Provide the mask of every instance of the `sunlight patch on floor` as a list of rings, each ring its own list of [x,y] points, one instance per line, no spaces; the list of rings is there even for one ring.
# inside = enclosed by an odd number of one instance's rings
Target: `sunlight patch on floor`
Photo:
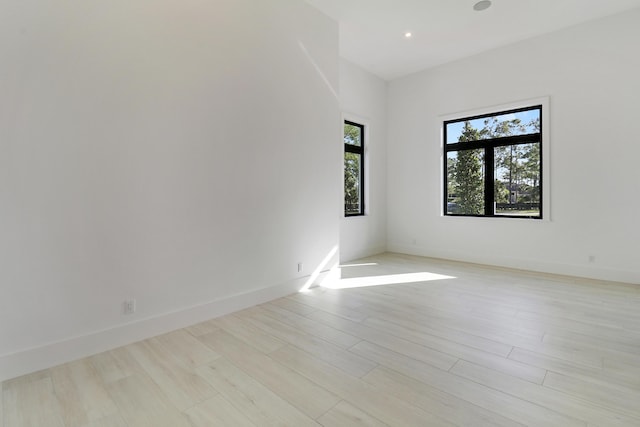
[[[364,287],[390,285],[440,280],[453,279],[456,277],[426,272],[416,272],[414,273],[409,273],[385,275],[344,278],[332,277],[322,282],[321,286],[330,289],[344,289]]]

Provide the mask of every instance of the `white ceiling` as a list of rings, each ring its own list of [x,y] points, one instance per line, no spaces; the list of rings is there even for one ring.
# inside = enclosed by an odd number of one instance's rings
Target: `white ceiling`
[[[342,57],[361,66],[384,79],[388,80],[532,37],[609,15],[640,7],[640,0],[493,0],[490,8],[481,12],[474,11],[473,6],[478,0],[305,0],[340,23],[340,53]],[[403,36],[408,31],[414,36],[408,40]]]

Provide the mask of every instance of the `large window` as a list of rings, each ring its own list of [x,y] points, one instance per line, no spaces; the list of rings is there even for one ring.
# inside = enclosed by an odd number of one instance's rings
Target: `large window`
[[[542,219],[542,105],[444,121],[444,215],[532,218]]]
[[[364,125],[345,120],[344,125],[344,208],[345,216],[353,216],[364,215],[364,155]]]

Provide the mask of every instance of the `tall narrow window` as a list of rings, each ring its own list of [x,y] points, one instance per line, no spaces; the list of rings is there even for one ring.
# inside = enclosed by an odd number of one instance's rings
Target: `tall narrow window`
[[[345,216],[353,216],[364,215],[365,210],[364,189],[364,125],[349,121],[344,121],[344,206]]]
[[[444,215],[484,216],[495,217],[542,218],[542,105],[444,121],[444,145],[445,149],[444,164]]]

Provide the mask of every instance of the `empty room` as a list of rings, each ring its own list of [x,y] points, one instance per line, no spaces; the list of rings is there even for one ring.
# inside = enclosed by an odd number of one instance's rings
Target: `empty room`
[[[640,0],[182,0],[48,1],[2,0],[0,14],[0,427],[417,426],[513,426],[640,427],[640,101]]]

